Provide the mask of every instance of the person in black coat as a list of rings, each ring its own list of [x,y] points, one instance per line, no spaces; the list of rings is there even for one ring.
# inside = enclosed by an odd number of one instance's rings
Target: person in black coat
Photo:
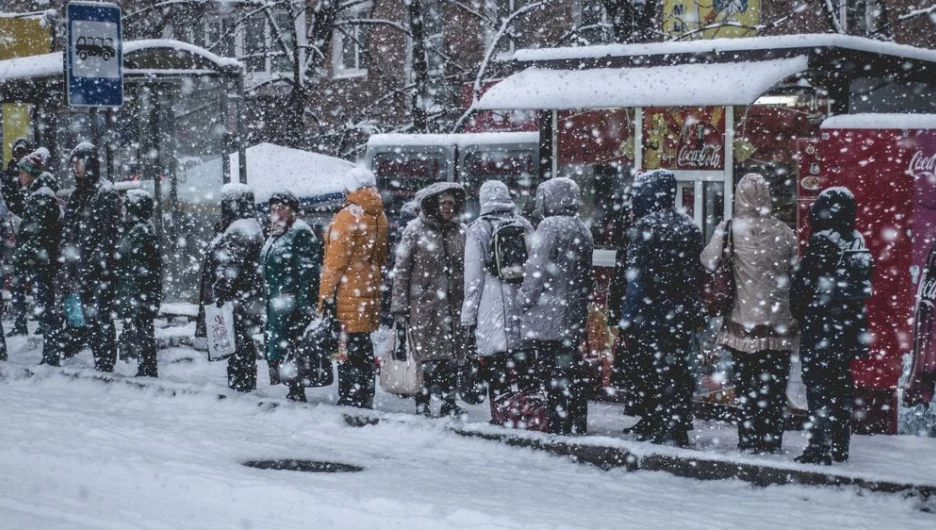
[[[4,205],[8,211],[2,217],[3,224],[0,228],[0,237],[5,244],[8,240],[9,212],[21,218],[26,198],[29,193],[21,184],[19,176],[22,169],[34,176],[41,174],[44,169],[48,150],[32,151],[31,143],[24,137],[19,137],[11,145],[13,156],[8,163],[0,188],[4,198]],[[27,325],[27,296],[32,274],[31,270],[23,270],[12,263],[11,287],[11,314],[15,322],[9,336],[27,335],[29,333]],[[11,260],[14,243],[9,246],[10,253],[4,256],[6,262]],[[20,167],[20,163],[25,161],[24,168]]]
[[[95,368],[100,371],[113,372],[117,357],[116,334],[114,323],[115,263],[116,245],[120,235],[121,199],[113,184],[101,177],[97,148],[89,142],[82,142],[71,151],[70,160],[76,184],[65,209],[63,221],[63,234],[59,260],[62,267],[64,296],[78,295],[85,323],[84,329],[67,327],[63,342],[63,354],[70,358],[87,342],[94,356]]]
[[[207,247],[202,272],[202,282],[201,303],[205,305],[214,303],[219,307],[232,301],[234,310],[235,352],[228,360],[227,374],[229,387],[237,391],[246,392],[255,390],[257,382],[257,350],[252,337],[261,331],[260,320],[263,309],[259,259],[264,240],[262,229],[256,216],[256,206],[252,189],[245,184],[229,183],[222,187],[221,217],[217,234]]]
[[[687,215],[678,212],[675,207],[676,179],[671,171],[658,170],[637,176],[633,187],[632,207],[635,221],[627,251],[627,285],[619,326],[632,346],[625,362],[642,417],[635,431],[640,439],[683,446],[688,445],[688,431],[692,429],[691,399],[695,382],[687,366],[692,334],[704,324],[701,302],[701,292],[704,275],[702,264],[697,258],[702,250],[702,232]]]
[[[855,229],[856,209],[854,196],[847,188],[835,187],[822,191],[811,208],[810,237],[802,259],[795,271],[791,288],[791,310],[801,327],[800,354],[810,416],[809,443],[802,455],[796,458],[797,462],[829,465],[832,461],[845,462],[848,458],[854,385],[851,372],[851,361],[868,353],[869,339],[864,298],[837,295],[839,285],[836,270],[843,261],[843,250],[865,248],[863,236]],[[870,276],[870,253],[866,253],[867,267]]]
[[[158,377],[153,320],[156,316],[162,299],[161,275],[162,265],[158,239],[151,221],[154,205],[153,197],[145,190],[129,190],[124,199],[125,216],[125,229],[118,245],[116,258],[117,272],[117,292],[116,303],[118,316],[124,319],[124,338],[129,350],[137,352],[139,360],[137,376]]]

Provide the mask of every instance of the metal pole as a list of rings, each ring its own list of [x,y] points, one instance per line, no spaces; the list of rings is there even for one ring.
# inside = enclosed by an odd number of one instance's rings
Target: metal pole
[[[243,71],[238,73],[237,80],[236,116],[237,132],[237,143],[239,158],[239,181],[244,184],[247,184],[247,165],[245,140],[245,129],[243,112],[244,110],[245,92]],[[301,119],[301,117],[297,117],[294,119]]]
[[[106,140],[105,145],[105,152],[107,175],[109,180],[114,181],[115,176],[114,153],[112,142]],[[114,111],[111,107],[105,110],[105,118],[108,131],[113,126],[114,120]]]
[[[223,126],[222,149],[222,183],[226,184],[231,182],[231,171],[229,155],[231,135],[228,129],[229,125],[229,111],[228,107],[229,89],[228,77],[224,76],[221,82],[220,113]]]
[[[162,106],[158,90],[153,95],[152,105],[149,117],[150,135],[150,149],[147,155],[147,165],[149,176],[153,179],[154,197],[154,227],[159,241],[163,241],[162,197],[161,190],[162,146],[160,130],[160,117]]]

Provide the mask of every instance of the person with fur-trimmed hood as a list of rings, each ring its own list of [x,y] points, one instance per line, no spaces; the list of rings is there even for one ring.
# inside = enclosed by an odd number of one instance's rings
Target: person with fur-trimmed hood
[[[162,298],[162,285],[161,281],[162,263],[158,239],[151,221],[154,207],[153,197],[148,191],[136,189],[128,191],[124,199],[124,216],[125,228],[117,249],[117,315],[124,320],[124,338],[129,351],[138,353],[138,377],[158,377],[153,320],[157,315]]]
[[[34,311],[45,331],[41,364],[60,365],[60,342],[61,315],[56,304],[54,283],[61,232],[61,211],[56,199],[57,183],[50,173],[41,171],[35,163],[29,163],[30,157],[21,159],[19,180],[26,195],[19,214],[21,218],[17,235],[17,244],[13,258],[14,268],[22,274],[28,273],[33,282]]]
[[[101,176],[97,147],[88,142],[81,142],[72,151],[70,157],[71,168],[76,180],[75,188],[68,200],[64,214],[60,259],[64,281],[62,287],[67,295],[76,295],[80,301],[86,326],[82,328],[66,327],[63,352],[66,357],[74,356],[85,343],[89,344],[93,354],[95,366],[98,371],[113,372],[117,357],[116,333],[114,323],[115,266],[117,242],[120,236],[122,201],[113,184]]]
[[[465,205],[465,189],[460,183],[440,182],[428,186],[417,193],[416,198],[420,206],[419,217],[410,222],[405,229],[396,252],[391,310],[396,319],[408,332],[413,348],[407,352],[423,365],[423,390],[416,397],[417,413],[430,416],[431,395],[439,395],[442,399],[441,414],[455,416],[463,413],[456,403],[457,363],[464,358],[464,333],[461,324],[461,313],[464,296],[464,267],[466,227],[458,218]]]
[[[376,371],[371,333],[378,330],[381,299],[382,268],[387,258],[388,224],[380,194],[376,187],[376,176],[366,168],[354,167],[345,176],[345,205],[335,216],[325,233],[325,247],[319,292],[319,312],[333,312],[347,335],[347,358],[338,364],[339,392],[338,405],[373,409]]]
[[[227,372],[228,386],[236,391],[247,392],[257,389],[257,350],[252,337],[259,332],[262,309],[262,287],[260,277],[259,255],[264,242],[262,227],[257,218],[254,192],[248,185],[240,183],[228,183],[221,187],[221,218],[217,226],[217,234],[210,243],[206,251],[201,284],[202,288],[201,299],[204,305],[213,304],[220,308],[227,302],[232,302],[234,311],[235,352],[228,360]]]
[[[522,312],[521,329],[523,338],[536,352],[542,384],[547,396],[547,431],[556,434],[587,433],[587,382],[579,345],[586,332],[587,308],[593,287],[592,263],[594,246],[592,235],[577,214],[582,201],[579,186],[570,178],[556,177],[540,184],[536,192],[536,211],[542,219],[533,234],[530,254],[524,269],[524,279],[518,291],[518,302]]]
[[[626,364],[630,379],[635,386],[642,419],[635,430],[639,439],[661,444],[689,445],[688,431],[692,429],[692,413],[691,400],[695,383],[688,367],[692,335],[705,323],[701,302],[704,268],[698,257],[702,251],[702,233],[690,217],[676,210],[677,183],[673,173],[666,170],[656,170],[636,176],[632,192],[632,209],[635,221],[627,252],[627,283],[620,324],[621,330],[635,344],[628,353],[631,358]]]

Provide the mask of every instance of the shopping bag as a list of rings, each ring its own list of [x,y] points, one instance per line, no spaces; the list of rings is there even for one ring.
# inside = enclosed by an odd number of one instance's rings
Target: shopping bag
[[[66,323],[68,327],[82,328],[86,326],[83,307],[79,295],[71,293],[73,294],[65,294],[63,301],[63,307]]]
[[[306,328],[296,347],[290,349],[280,366],[280,378],[286,383],[301,379],[304,385],[308,387],[319,387],[330,386],[334,381],[334,373],[332,357],[338,349],[338,334],[334,320],[331,316],[326,315],[312,321]]]
[[[493,400],[492,415],[492,423],[502,425],[509,428],[537,431],[545,431],[547,427],[547,401],[545,395],[540,392],[513,391],[498,396]]]
[[[205,320],[208,345],[209,361],[217,361],[225,359],[234,354],[236,349],[234,324],[233,303],[228,302],[219,307],[213,303],[205,305]]]
[[[414,358],[411,352],[407,352],[408,342],[408,335],[402,325],[395,325],[382,356],[379,380],[381,388],[386,392],[401,395],[414,395],[420,392],[422,387],[422,367]]]

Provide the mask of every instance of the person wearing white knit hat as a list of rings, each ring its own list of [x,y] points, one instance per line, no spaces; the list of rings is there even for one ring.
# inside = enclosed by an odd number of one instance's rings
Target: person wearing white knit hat
[[[376,177],[373,172],[366,168],[358,166],[348,171],[345,178],[345,189],[348,193],[356,191],[363,188],[376,187]]]

